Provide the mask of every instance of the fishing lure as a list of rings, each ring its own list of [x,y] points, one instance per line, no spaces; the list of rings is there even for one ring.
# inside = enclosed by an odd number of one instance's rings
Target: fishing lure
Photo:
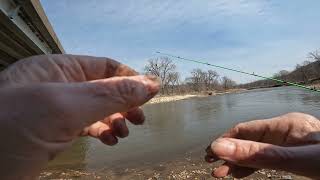
[[[313,91],[318,92],[320,93],[320,90],[310,87],[300,84],[293,82],[286,81],[279,79],[271,77],[268,77],[260,75],[254,73],[250,73],[243,71],[226,67],[212,64],[205,62],[199,60],[189,59],[182,57],[170,54],[159,52],[155,52],[158,54],[164,55],[170,57],[178,59],[185,61],[193,62],[195,63],[202,64],[218,68],[231,71],[240,73],[248,75],[253,76],[264,79],[269,80],[271,80],[280,83],[292,86],[297,87],[304,89]]]

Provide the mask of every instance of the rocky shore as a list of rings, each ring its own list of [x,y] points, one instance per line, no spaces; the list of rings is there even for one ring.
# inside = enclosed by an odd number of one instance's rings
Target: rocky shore
[[[88,171],[69,169],[59,170],[52,170],[41,173],[40,180],[53,179],[78,179],[82,180],[91,179],[122,180],[128,180],[126,179],[135,180],[204,180],[225,179],[234,180],[238,179],[231,176],[228,176],[224,178],[215,178],[211,176],[212,170],[219,164],[222,162],[218,162],[214,164],[208,164],[204,162],[194,161],[188,158],[184,161],[180,162],[176,162],[162,163],[157,165],[153,165],[148,167],[130,168],[121,169],[115,170],[110,170]],[[281,171],[269,170],[262,169],[257,171],[254,174],[242,179],[247,180],[262,180],[266,179],[275,180],[309,180],[309,178],[304,177]]]

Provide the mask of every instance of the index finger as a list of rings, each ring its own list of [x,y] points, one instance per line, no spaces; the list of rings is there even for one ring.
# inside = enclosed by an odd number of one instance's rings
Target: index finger
[[[77,61],[81,67],[87,80],[94,80],[99,79],[108,78],[116,76],[134,76],[139,74],[136,71],[129,67],[115,60],[109,58],[103,57],[82,56],[74,55],[65,55],[67,56],[75,61]]]
[[[21,65],[28,66],[28,69],[35,69],[34,71],[39,69],[39,67],[46,67],[50,64],[52,66],[51,71],[55,70],[53,74],[62,73],[70,81],[88,81],[108,78],[116,76],[134,76],[139,74],[136,71],[129,67],[115,60],[109,58],[103,57],[97,57],[81,55],[57,54],[51,55],[43,55],[30,57],[25,59],[25,61],[17,62]],[[47,76],[52,76],[49,72]],[[41,74],[37,76],[42,77]]]
[[[265,135],[266,132],[270,130],[270,125],[272,121],[269,121],[273,119],[266,119],[264,120],[256,120],[248,122],[240,123],[238,124],[222,135],[222,137],[227,138],[234,138],[247,140],[258,141],[262,139]]]

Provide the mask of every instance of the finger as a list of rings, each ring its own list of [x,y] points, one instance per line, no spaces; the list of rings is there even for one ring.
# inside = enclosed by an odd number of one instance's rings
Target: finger
[[[38,133],[47,135],[43,138],[50,140],[69,141],[78,136],[84,128],[113,114],[120,112],[126,112],[134,108],[142,105],[156,95],[159,90],[159,83],[156,78],[148,76],[131,76],[129,77],[115,77],[106,79],[80,83],[43,83],[35,85],[21,87],[19,97],[17,103],[25,101],[25,102],[32,101],[34,111],[28,111],[28,115],[32,116],[36,113],[44,113],[48,121],[42,121],[42,118],[36,119],[32,119],[32,123],[30,123],[29,128],[35,129],[36,124]],[[23,103],[19,108],[23,108]],[[16,89],[16,87],[11,87],[12,89]],[[59,137],[55,136],[59,133]]]
[[[101,133],[99,137],[100,141],[105,144],[108,145],[112,146],[118,143],[118,141],[117,137],[115,137],[110,129],[108,130],[106,130]]]
[[[238,124],[228,132],[223,135],[222,137],[236,138],[239,139],[248,140],[266,143],[277,145],[281,145],[287,142],[288,132],[290,132],[290,128],[293,127],[288,123],[283,122],[287,118],[283,116],[279,116],[281,117],[276,117],[271,119],[257,120]]]
[[[244,167],[247,167],[260,169],[264,168],[269,169],[276,169],[283,170],[296,173],[303,175],[307,173],[317,175],[317,168],[313,166],[320,162],[320,159],[317,154],[320,149],[320,145],[315,145],[296,147],[282,147],[268,144],[264,143],[259,143],[251,141],[234,139],[230,138],[221,138],[212,143],[211,148],[215,155],[224,160],[230,163]]]
[[[145,76],[132,76],[130,77],[118,77],[82,83],[72,83],[66,84],[60,83],[50,84],[46,84],[46,90],[50,92],[48,96],[52,96],[52,102],[57,110],[62,111],[65,117],[70,117],[68,121],[69,125],[77,125],[81,129],[95,122],[118,112],[125,112],[135,107],[140,106],[156,95],[159,90],[159,84],[156,78]],[[61,125],[66,125],[64,121]]]
[[[103,57],[80,56],[78,56],[80,55],[66,55],[70,58],[79,63],[87,80],[91,80],[102,79],[117,76],[131,76],[138,75],[138,73],[134,70],[125,65],[118,62],[112,59]]]
[[[246,167],[259,168],[266,168],[266,166],[277,166],[280,164],[274,164],[286,157],[282,147],[272,145],[268,144],[244,140],[240,140],[231,138],[220,138],[215,141],[211,144],[211,148],[214,154],[221,159],[232,163],[238,165]]]
[[[107,124],[111,127],[113,134],[117,136],[118,137],[123,138],[128,136],[129,134],[129,130],[127,126],[125,121],[125,117],[120,113],[116,113],[111,115],[110,116],[102,121],[103,122]]]
[[[227,138],[235,138],[248,140],[257,141],[262,138],[266,131],[267,131],[271,128],[268,128],[272,122],[270,119],[266,119],[264,120],[257,120],[241,123],[238,124],[229,130],[229,131],[222,135],[222,137]]]
[[[240,123],[226,133],[221,136],[223,137],[234,138],[262,142],[277,145],[286,146],[301,145],[310,144],[314,144],[319,142],[318,136],[311,136],[318,132],[318,125],[319,121],[315,117],[301,113],[290,113],[281,116],[269,119],[250,121],[251,122]]]
[[[17,83],[40,82],[78,82],[94,80],[107,78],[117,76],[131,76],[139,74],[132,69],[127,66],[120,63],[112,59],[102,57],[82,56],[78,55],[56,54],[54,55],[47,55],[33,56],[19,61],[12,66],[6,69],[4,73],[2,73],[5,78]]]
[[[205,151],[206,151],[207,155],[206,153],[205,160],[209,163],[211,163],[216,161],[220,159],[215,155],[211,149],[211,146],[208,146]]]
[[[217,178],[222,178],[230,174],[231,172],[231,170],[233,166],[232,164],[224,163],[224,164],[215,169],[212,173],[212,177],[213,176]]]
[[[117,144],[118,140],[117,139],[113,134],[112,130],[109,125],[106,124],[102,122],[99,121],[95,123],[88,128],[87,128],[85,133],[90,136],[96,138],[100,139],[102,142],[108,145],[113,145]]]
[[[237,178],[241,178],[246,177],[254,173],[255,169],[245,167],[235,166],[229,163],[225,163],[224,166],[228,166],[230,170],[228,170],[228,172],[230,171],[233,177]],[[215,155],[214,154],[209,145],[206,149],[207,156],[206,154],[205,159],[205,161],[209,163],[212,163],[219,160],[219,158]],[[227,175],[226,173],[222,173],[227,171],[226,168],[228,167],[221,167],[221,169],[219,168],[215,170],[212,174],[213,176],[218,177],[223,177]],[[221,171],[223,172],[220,172]]]
[[[143,124],[145,120],[145,117],[142,109],[138,107],[136,108],[135,108],[129,111],[124,113],[124,115],[126,118],[127,119],[133,124],[138,125]]]

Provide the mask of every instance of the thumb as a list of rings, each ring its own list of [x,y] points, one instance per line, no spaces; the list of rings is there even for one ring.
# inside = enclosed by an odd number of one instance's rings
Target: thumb
[[[283,170],[311,177],[314,177],[318,175],[317,164],[320,164],[320,159],[317,154],[320,152],[320,145],[314,145],[294,147],[285,147],[277,146],[269,144],[250,141],[246,140],[242,140],[230,138],[221,138],[214,141],[211,145],[211,149],[214,155],[216,155],[218,158],[237,165],[244,167],[257,168],[276,169]]]
[[[85,122],[87,125],[103,119],[112,114],[120,112],[126,112],[135,107],[141,106],[157,94],[159,90],[160,85],[156,77],[150,76],[131,76],[129,77],[116,77],[82,83],[77,83],[69,85],[64,85],[59,88],[59,95],[55,98],[62,102],[61,103],[63,108],[67,111],[66,113],[71,115],[73,119],[77,119],[78,122]]]

